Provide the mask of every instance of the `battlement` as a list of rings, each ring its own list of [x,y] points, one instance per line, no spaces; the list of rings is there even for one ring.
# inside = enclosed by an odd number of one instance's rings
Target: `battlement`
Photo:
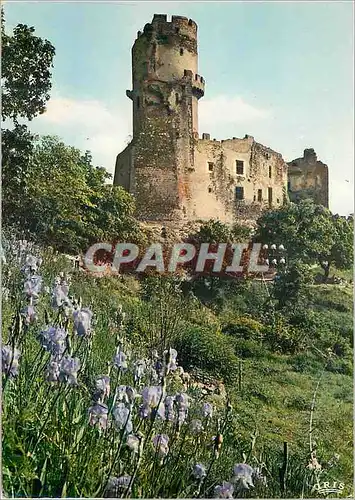
[[[245,135],[244,138],[240,138],[234,137],[226,139],[217,140],[215,139],[211,139],[211,137],[209,133],[203,133],[201,138],[198,140],[207,141],[212,141],[212,142],[221,144],[231,142],[229,143],[240,142],[244,142],[252,144],[254,141],[254,137],[249,135]]]
[[[172,16],[169,22],[166,14],[154,14],[152,22],[145,25],[143,31],[137,31],[137,39],[143,35],[151,38],[154,34],[159,37],[166,37],[180,35],[197,41],[197,24],[191,19],[181,16]]]
[[[184,70],[184,75],[183,79],[191,83],[193,93],[199,98],[203,96],[204,95],[205,87],[205,81],[203,77],[201,75],[195,74],[190,70]]]

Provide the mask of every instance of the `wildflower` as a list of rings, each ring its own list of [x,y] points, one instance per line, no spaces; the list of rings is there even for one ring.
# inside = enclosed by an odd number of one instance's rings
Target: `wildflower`
[[[134,365],[133,369],[133,373],[134,379],[135,384],[139,383],[144,374],[146,366],[144,360],[138,360]]]
[[[167,375],[170,371],[174,371],[177,369],[177,365],[176,361],[177,355],[178,354],[176,350],[171,348],[169,350],[164,352],[167,358],[167,364],[166,369]]]
[[[133,453],[139,453],[139,448],[141,440],[140,438],[133,434],[131,434],[127,436],[126,444],[130,449]]]
[[[252,476],[254,481],[260,484],[265,487],[267,487],[267,480],[266,476],[262,473],[262,469],[261,467],[258,467],[254,468]]]
[[[127,355],[122,352],[120,347],[118,347],[117,350],[116,354],[113,361],[114,365],[115,366],[123,371],[127,370],[128,366],[127,359]]]
[[[164,405],[164,415],[165,419],[169,421],[173,421],[175,417],[174,403],[175,399],[173,396],[168,396],[165,398]]]
[[[53,358],[52,358],[47,367],[46,380],[49,382],[57,382],[59,381],[60,371],[60,365],[57,359]]]
[[[20,351],[16,348],[5,344],[2,348],[2,372],[12,377],[16,377],[19,372],[19,365]]]
[[[180,393],[176,395],[175,399],[177,404],[178,414],[178,420],[179,424],[181,424],[186,420],[187,416],[189,403],[188,402],[188,398],[187,394],[183,393]]]
[[[91,310],[87,308],[84,308],[73,312],[74,325],[74,329],[79,337],[83,337],[91,333],[91,322],[93,314]]]
[[[143,403],[148,406],[152,408],[157,407],[162,397],[162,387],[160,386],[151,386],[143,389],[142,393]]]
[[[195,478],[201,480],[205,477],[206,477],[206,469],[204,465],[200,463],[196,463],[194,467],[192,473]]]
[[[24,320],[25,324],[29,325],[34,323],[37,319],[37,314],[35,309],[32,303],[31,303],[21,310],[21,314],[24,318]]]
[[[203,430],[203,428],[201,420],[197,419],[193,419],[195,420],[192,420],[190,426],[191,424],[191,430],[194,434],[198,434],[202,432]]]
[[[166,456],[169,452],[168,441],[169,443],[169,438],[167,435],[163,434],[158,434],[152,438],[152,441],[158,455],[162,457]]]
[[[109,397],[110,391],[110,377],[105,375],[100,375],[96,380],[95,385],[96,383],[96,388],[99,393],[101,397]]]
[[[25,259],[25,263],[21,270],[23,272],[27,275],[33,272],[36,272],[41,264],[42,263],[42,259],[40,259],[30,254],[28,254]]]
[[[130,485],[132,481],[132,477],[127,475],[126,476],[122,476],[117,478],[116,477],[112,477],[110,478],[106,487],[104,496],[108,498],[118,498],[118,495],[125,491],[129,488],[130,490]]]
[[[233,498],[233,494],[234,490],[233,484],[224,481],[223,480],[222,485],[217,485],[214,489],[215,498]]]
[[[121,402],[128,403],[132,404],[134,401],[136,397],[136,392],[133,388],[129,386],[125,386],[121,385],[116,390],[116,399]]]
[[[315,470],[321,470],[322,468],[321,464],[319,464],[318,460],[317,460],[315,452],[312,452],[311,455],[310,461],[307,467],[308,469]]]
[[[254,472],[254,470],[250,465],[242,463],[243,464],[238,464],[234,466],[233,471],[234,476],[233,477],[233,482],[237,482],[242,489],[249,489],[249,486],[254,487],[253,481],[252,480],[252,476]]]
[[[89,424],[93,426],[94,425],[98,425],[98,426],[100,430],[104,430],[107,428],[108,418],[108,407],[102,403],[98,403],[90,407],[88,411],[89,415]]]
[[[203,405],[202,411],[203,417],[208,418],[212,418],[213,414],[213,407],[210,403],[206,402]]]
[[[38,275],[34,275],[30,277],[29,277],[27,281],[25,281],[24,286],[24,290],[25,294],[29,297],[36,298],[38,298],[42,285],[42,277]]]
[[[78,358],[74,358],[70,356],[66,356],[61,359],[60,366],[60,372],[59,379],[61,382],[65,382],[71,385],[77,385],[77,379],[78,371],[80,367],[80,362]]]
[[[42,331],[39,335],[39,339],[42,346],[49,352],[53,355],[60,356],[65,352],[66,346],[67,332],[63,328],[50,326],[47,330]]]
[[[67,281],[62,277],[60,276],[55,279],[53,288],[52,293],[52,307],[55,309],[65,306],[72,306],[71,302],[68,296],[69,290],[69,285]]]
[[[114,408],[112,412],[115,420],[115,422],[119,430],[120,430],[124,429],[126,433],[130,434],[131,433],[133,429],[133,425],[131,419],[131,413],[129,409],[123,403],[119,402]]]

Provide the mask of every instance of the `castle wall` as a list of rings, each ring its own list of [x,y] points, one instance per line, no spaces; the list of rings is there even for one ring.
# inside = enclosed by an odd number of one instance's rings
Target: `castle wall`
[[[191,197],[189,216],[193,219],[207,220],[211,218],[218,219],[224,222],[247,221],[257,218],[263,208],[280,206],[283,202],[286,194],[287,184],[287,167],[280,154],[255,142],[253,137],[247,136],[243,139],[232,139],[217,141],[206,139],[198,140],[195,152],[195,167],[189,178]],[[238,200],[236,194],[236,187],[242,188],[242,199]],[[243,162],[243,173],[237,173],[237,162]],[[268,199],[271,188],[272,200]]]
[[[133,146],[129,145],[117,156],[116,161],[114,179],[114,184],[122,186],[125,190],[130,191],[131,185],[131,177],[133,164],[132,151],[132,147]]]
[[[296,200],[302,197],[311,197],[317,202],[328,207],[328,169],[323,163],[318,161],[313,150],[305,150],[305,157],[292,161],[288,167],[280,154],[256,142],[253,137],[246,135],[243,139],[235,138],[220,141],[210,140],[209,134],[198,135],[198,100],[204,95],[205,81],[198,73],[197,26],[192,20],[179,16],[173,16],[169,22],[166,15],[154,15],[152,22],[145,25],[143,32],[138,32],[132,51],[132,90],[125,91],[133,105],[133,139],[129,146],[117,156],[114,183],[121,185],[136,197],[136,216],[143,220],[175,223],[198,220],[218,219],[226,223],[241,222],[249,223],[255,221],[264,209],[280,207],[287,198],[287,176],[288,174],[290,199]]]
[[[328,208],[329,204],[329,177],[327,165],[317,159],[317,156],[313,149],[306,149],[302,158],[296,159],[288,163],[288,193],[291,201],[296,202],[302,199],[310,198],[316,203],[324,206]]]

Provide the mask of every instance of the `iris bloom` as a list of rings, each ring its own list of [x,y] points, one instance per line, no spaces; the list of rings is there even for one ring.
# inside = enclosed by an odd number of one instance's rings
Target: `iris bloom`
[[[34,275],[30,277],[29,277],[27,281],[25,281],[24,286],[24,291],[27,296],[35,299],[38,298],[42,285],[42,277],[38,275]]]
[[[25,259],[25,263],[21,270],[23,272],[27,275],[33,272],[36,272],[41,264],[42,263],[42,259],[40,259],[30,254],[28,254]]]
[[[109,397],[110,391],[110,377],[105,375],[102,375],[97,378],[95,383],[97,391],[99,392],[101,397]]]
[[[115,421],[115,422],[119,430],[123,429],[124,428],[126,433],[130,434],[131,433],[133,429],[133,425],[131,419],[130,410],[123,404],[125,403],[119,403],[114,407],[113,412],[112,411]]]
[[[59,381],[60,371],[60,363],[54,358],[52,358],[47,367],[46,380],[49,382],[57,382]]]
[[[98,403],[90,407],[88,411],[89,415],[89,424],[93,426],[94,425],[98,425],[98,426],[101,430],[105,430],[107,428],[108,418],[108,407],[102,403]]]
[[[13,348],[7,344],[2,347],[2,372],[7,374],[13,377],[17,377],[19,370],[19,364],[20,352],[17,348]]]
[[[162,387],[160,386],[151,386],[143,389],[142,393],[143,403],[151,408],[153,408],[157,407],[162,396]]]
[[[127,490],[130,484],[132,479],[131,476],[126,475],[126,476],[115,477],[111,477],[109,480],[105,490],[105,497],[112,498],[116,498],[118,497],[120,492]]]
[[[68,296],[69,291],[69,287],[68,283],[60,278],[57,278],[55,281],[54,286],[52,290],[52,308],[57,309],[64,306],[69,307],[73,307],[71,301]]]
[[[200,463],[197,463],[194,467],[192,473],[195,478],[201,480],[206,476],[206,469],[204,465]]]
[[[141,440],[136,436],[137,435],[131,434],[127,436],[126,444],[130,449],[133,453],[138,453]]]
[[[119,348],[118,346],[116,354],[113,361],[114,365],[115,366],[123,371],[127,370],[128,366],[126,353],[125,355],[123,351],[122,353],[120,346]]]
[[[145,361],[143,360],[138,360],[134,365],[134,381],[136,384],[139,383],[144,374],[145,370]]]
[[[70,356],[66,356],[61,359],[60,366],[60,374],[59,379],[61,382],[65,382],[71,385],[77,385],[77,379],[78,371],[80,367],[80,362],[78,358],[74,358]]]
[[[238,464],[234,466],[233,471],[234,476],[233,477],[233,481],[237,483],[243,489],[249,490],[249,486],[254,487],[253,481],[252,478],[254,471],[254,470],[250,465],[243,463],[242,464]]]
[[[133,403],[136,397],[136,393],[135,389],[129,386],[126,386],[122,385],[117,388],[116,393],[116,400],[117,400],[124,403],[131,404]]]
[[[165,355],[167,356],[167,372],[174,371],[177,369],[177,351],[174,349],[171,348],[167,351],[165,351]]]
[[[214,489],[215,498],[233,498],[234,487],[231,483],[224,481],[223,480],[222,485],[217,485]]]
[[[82,308],[84,309],[77,310],[73,312],[74,329],[79,337],[83,337],[91,333],[91,323],[93,314],[91,310],[87,308]]]
[[[169,438],[167,435],[163,434],[158,434],[152,438],[152,441],[155,448],[159,456],[163,457],[167,455],[169,452],[168,441],[169,443]]]
[[[45,349],[53,355],[59,356],[63,354],[66,348],[66,344],[67,332],[63,328],[50,326],[47,330],[42,331],[39,336],[40,343]]]
[[[206,402],[203,405],[202,411],[203,417],[208,418],[212,418],[213,414],[213,407],[210,403]]]
[[[23,309],[22,308],[21,314],[24,318],[25,323],[28,325],[33,324],[37,319],[37,314],[35,309],[31,302],[30,304]]]

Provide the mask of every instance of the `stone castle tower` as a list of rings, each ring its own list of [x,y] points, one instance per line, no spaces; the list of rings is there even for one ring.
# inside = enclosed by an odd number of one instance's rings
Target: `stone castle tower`
[[[252,136],[215,141],[206,132],[199,138],[198,121],[198,101],[205,93],[205,80],[198,73],[197,26],[193,20],[174,15],[169,22],[167,16],[155,14],[151,23],[145,25],[143,32],[138,32],[132,51],[132,90],[126,91],[133,104],[133,138],[130,144],[117,156],[114,183],[122,186],[136,197],[137,218],[149,221],[169,222],[176,223],[197,220],[217,219],[227,223],[237,221],[253,221],[265,207],[279,207],[287,198],[287,166],[280,154],[256,142]]]

